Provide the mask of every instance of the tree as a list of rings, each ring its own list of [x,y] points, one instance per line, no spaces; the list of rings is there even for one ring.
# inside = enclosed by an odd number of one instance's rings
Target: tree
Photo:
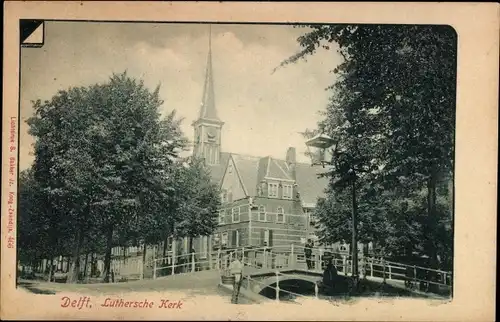
[[[324,119],[319,125],[321,129],[339,141],[344,147],[336,157],[336,171],[331,174],[332,180],[339,180],[346,172],[339,169],[360,168],[368,185],[381,185],[384,190],[393,190],[397,199],[411,195],[425,186],[426,192],[426,215],[423,224],[425,250],[433,260],[432,266],[437,266],[437,250],[436,237],[439,233],[439,218],[437,204],[437,188],[453,169],[453,155],[455,111],[456,67],[456,33],[448,26],[372,25],[309,25],[310,31],[297,39],[304,50],[284,61],[283,66],[315,53],[319,47],[329,49],[332,43],[336,43],[344,60],[334,71],[338,77],[335,83],[329,89],[334,93]],[[413,225],[398,225],[390,222],[386,225],[387,232],[403,232]],[[384,202],[386,211],[396,213],[399,206],[393,202]],[[387,215],[388,220],[397,220]]]
[[[176,237],[189,237],[189,250],[193,248],[192,241],[194,237],[210,235],[214,231],[217,226],[217,216],[220,203],[218,187],[212,183],[210,176],[204,164],[204,160],[192,158],[189,163],[184,163],[176,168],[174,180],[175,180],[175,198],[174,202],[177,215],[174,230]]]
[[[163,103],[159,97],[159,87],[152,92],[145,88],[143,82],[132,79],[124,74],[113,75],[107,83],[61,91],[49,101],[34,103],[35,115],[29,119],[30,133],[36,137],[34,175],[50,200],[50,207],[65,215],[62,223],[73,238],[72,244],[73,256],[71,273],[67,282],[74,282],[77,276],[80,254],[87,233],[99,231],[106,238],[105,281],[109,281],[111,256],[114,235],[130,236],[132,227],[142,221],[158,207],[158,203],[150,203],[149,196],[164,188],[163,175],[169,165],[173,164],[172,158],[178,155],[177,148],[183,145],[186,140],[182,137],[173,113],[161,121],[159,108]]]

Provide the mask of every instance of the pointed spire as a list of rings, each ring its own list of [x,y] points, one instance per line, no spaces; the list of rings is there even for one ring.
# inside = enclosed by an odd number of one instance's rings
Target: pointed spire
[[[217,115],[215,104],[215,99],[214,86],[212,64],[212,59],[211,36],[211,25],[209,25],[208,53],[206,70],[204,86],[200,112],[200,119],[208,119],[213,120],[220,121]]]

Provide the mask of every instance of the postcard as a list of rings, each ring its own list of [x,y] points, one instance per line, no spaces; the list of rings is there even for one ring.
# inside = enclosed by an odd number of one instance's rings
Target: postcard
[[[479,321],[494,320],[496,253],[496,223],[499,21],[499,4],[441,3],[104,2],[10,1],[5,2],[3,98],[1,319],[262,320]]]

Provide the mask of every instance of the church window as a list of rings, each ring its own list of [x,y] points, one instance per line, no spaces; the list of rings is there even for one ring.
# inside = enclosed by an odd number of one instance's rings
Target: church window
[[[268,197],[273,198],[277,198],[278,196],[278,184],[276,183],[268,183]]]

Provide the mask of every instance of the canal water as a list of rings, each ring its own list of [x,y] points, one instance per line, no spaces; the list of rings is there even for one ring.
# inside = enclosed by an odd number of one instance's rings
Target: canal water
[[[347,285],[339,285],[339,288],[332,294],[319,293],[318,298],[327,300],[344,299],[347,297],[395,297],[428,297],[424,294],[416,294],[403,288],[386,285],[382,287],[379,283],[371,282],[365,282],[362,285],[359,293],[355,295],[349,295]],[[315,292],[314,285],[310,282],[298,280],[290,280],[286,281],[280,282],[280,291],[278,296],[280,301],[293,301],[299,297],[315,297]],[[273,284],[261,291],[260,294],[271,299],[276,299],[276,284]],[[299,294],[301,295],[295,295],[286,291],[288,291]]]

